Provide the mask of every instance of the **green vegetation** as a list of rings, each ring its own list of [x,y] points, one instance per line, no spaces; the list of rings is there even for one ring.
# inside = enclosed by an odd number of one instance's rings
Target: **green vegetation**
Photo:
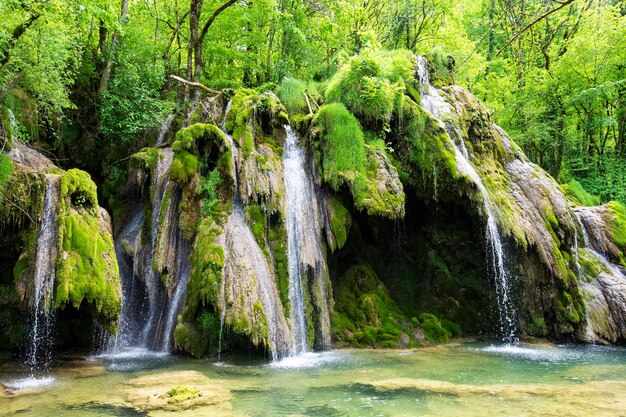
[[[201,392],[197,389],[192,387],[182,386],[176,386],[167,391],[163,396],[163,398],[167,398],[169,403],[176,404],[196,398],[201,397]]]
[[[600,199],[586,191],[580,182],[572,180],[566,184],[562,184],[562,188],[568,196],[574,199],[576,203],[585,206],[596,206],[600,204]]]
[[[378,279],[372,269],[364,265],[355,265],[348,269],[344,275],[338,279],[334,288],[335,310],[332,314],[331,321],[333,338],[339,346],[374,347],[392,348],[417,346],[427,343],[439,343],[448,341],[452,335],[460,335],[460,329],[457,325],[449,321],[442,322],[435,315],[423,313],[408,320],[393,301],[382,282]]]
[[[412,54],[407,51],[376,51],[364,50],[358,55],[351,58],[338,72],[331,80],[326,91],[327,102],[343,102],[351,112],[356,115],[365,126],[382,127],[389,123],[394,108],[401,105],[406,81],[413,79],[412,70],[413,72]]]
[[[304,81],[288,77],[283,80],[277,89],[277,93],[282,103],[289,112],[290,115],[303,114],[308,113],[308,106],[305,95],[306,94],[307,86]]]
[[[346,243],[352,220],[349,212],[337,197],[330,196],[328,201],[330,206],[330,223],[332,234],[334,238],[333,244],[331,244],[331,251],[334,251],[343,247]]]
[[[622,252],[622,257],[621,262],[626,265],[626,208],[621,204],[612,200],[606,205],[610,214],[609,220],[610,232],[610,239],[619,247]]]

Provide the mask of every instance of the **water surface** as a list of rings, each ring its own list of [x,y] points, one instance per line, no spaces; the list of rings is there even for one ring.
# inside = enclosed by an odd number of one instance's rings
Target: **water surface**
[[[269,416],[611,416],[626,416],[626,349],[595,346],[515,346],[480,344],[461,344],[426,349],[403,351],[344,350],[306,354],[273,362],[242,356],[224,357],[222,361],[196,360],[136,350],[121,354],[67,359],[60,362],[39,386],[23,378],[28,372],[6,362],[0,369],[0,381],[9,386],[22,384],[16,394],[0,396],[0,415],[39,416]],[[203,396],[178,404],[170,404],[163,394],[177,385],[196,387]]]

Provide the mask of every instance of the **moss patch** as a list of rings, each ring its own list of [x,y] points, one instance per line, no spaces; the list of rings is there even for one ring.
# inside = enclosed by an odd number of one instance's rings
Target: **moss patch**
[[[344,275],[338,280],[334,289],[335,309],[331,315],[331,326],[333,339],[338,346],[371,347],[392,348],[418,346],[427,342],[437,343],[446,341],[452,336],[452,331],[446,329],[438,318],[430,314],[422,314],[417,318],[407,319],[389,295],[386,288],[376,276],[372,269],[364,265],[355,265],[348,269]],[[458,326],[449,322],[451,328],[455,331],[459,331]]]
[[[331,196],[328,198],[330,225],[333,239],[330,245],[331,251],[334,251],[343,247],[346,243],[352,220],[349,212],[337,197]]]
[[[575,203],[586,206],[596,206],[600,204],[600,198],[587,192],[584,188],[579,182],[575,180],[571,180],[568,184],[562,184],[561,187],[568,197],[574,200]]]

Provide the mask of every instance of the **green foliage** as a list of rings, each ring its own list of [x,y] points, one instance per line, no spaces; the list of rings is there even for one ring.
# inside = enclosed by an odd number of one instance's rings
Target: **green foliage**
[[[165,69],[163,60],[151,60],[153,52],[150,45],[141,39],[143,28],[130,26],[127,29],[127,35],[116,51],[117,64],[112,78],[108,85],[108,89],[101,94],[99,112],[100,132],[109,138],[128,142],[150,129],[158,127],[161,122],[172,109],[172,103],[162,99],[161,89],[165,78]]]
[[[278,88],[277,93],[282,103],[287,109],[292,116],[298,114],[304,114],[308,113],[308,107],[305,96],[307,86],[304,81],[288,77],[283,80]]]
[[[597,197],[587,192],[584,188],[579,182],[575,180],[571,180],[571,181],[561,186],[565,193],[572,198],[579,204],[585,206],[596,206],[600,204],[600,199]]]
[[[203,197],[202,206],[202,215],[205,217],[211,217],[215,211],[219,209],[220,201],[218,194],[217,195],[218,188],[222,181],[219,170],[216,168],[209,173],[206,177],[201,177],[200,182],[200,186],[198,190],[198,195]]]
[[[328,102],[340,102],[345,104],[365,125],[384,126],[390,121],[394,108],[400,101],[405,89],[405,80],[412,80],[412,73],[411,54],[402,51],[386,52],[377,52],[366,50],[359,55],[352,57],[333,78],[327,87],[326,96]]]

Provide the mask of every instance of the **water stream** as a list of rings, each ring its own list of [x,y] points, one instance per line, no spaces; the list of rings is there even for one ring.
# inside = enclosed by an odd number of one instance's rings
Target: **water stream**
[[[499,331],[505,343],[513,343],[517,341],[517,313],[511,297],[511,280],[506,265],[506,260],[501,238],[496,219],[497,210],[480,176],[469,160],[469,154],[465,145],[462,135],[453,122],[454,111],[451,105],[444,100],[438,89],[431,84],[428,67],[428,63],[424,57],[420,56],[417,60],[417,66],[420,88],[421,106],[437,120],[448,134],[451,144],[455,151],[455,160],[459,174],[468,176],[477,187],[482,196],[485,213],[487,217],[486,236],[491,252],[492,269],[494,273],[499,319]]]
[[[28,340],[26,363],[30,370],[31,377],[35,377],[38,373],[49,370],[52,358],[52,330],[54,315],[51,306],[53,295],[57,254],[57,227],[56,218],[58,211],[60,177],[56,175],[46,175],[46,184],[42,216],[36,246],[33,280],[33,301]]]
[[[286,132],[286,139],[283,158],[286,195],[286,221],[288,240],[289,286],[290,316],[291,327],[294,334],[294,343],[289,354],[296,355],[306,353],[309,345],[307,337],[307,319],[305,311],[304,290],[307,284],[306,273],[314,272],[317,285],[325,289],[324,277],[327,272],[327,268],[321,242],[321,221],[318,209],[317,196],[312,176],[307,170],[306,157],[303,147],[299,143],[298,138],[289,125],[285,126]],[[328,315],[328,306],[323,305],[320,309],[322,315]],[[326,290],[321,290],[322,300],[326,300]],[[320,317],[323,322],[327,317]]]

